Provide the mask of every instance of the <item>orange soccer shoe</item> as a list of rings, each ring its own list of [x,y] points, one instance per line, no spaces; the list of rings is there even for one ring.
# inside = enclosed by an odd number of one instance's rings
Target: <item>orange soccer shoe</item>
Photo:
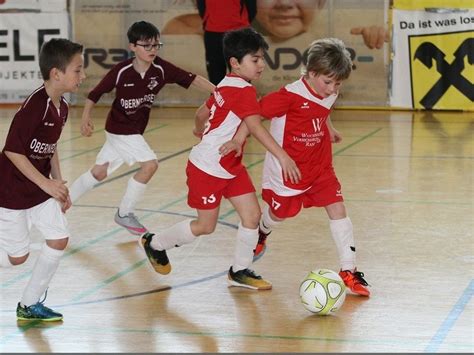
[[[339,274],[347,288],[353,293],[359,295],[369,297],[371,292],[367,289],[367,286],[370,286],[364,278],[364,273],[358,272],[356,268],[353,272],[349,270],[340,271]]]

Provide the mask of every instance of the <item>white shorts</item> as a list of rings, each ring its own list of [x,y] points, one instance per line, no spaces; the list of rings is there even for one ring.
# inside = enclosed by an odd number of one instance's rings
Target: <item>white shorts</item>
[[[106,132],[106,141],[96,159],[96,164],[99,165],[109,164],[107,171],[107,175],[110,175],[124,163],[126,163],[130,166],[137,162],[142,162],[154,160],[157,160],[157,156],[145,140],[143,136],[139,134],[129,135],[117,135]]]
[[[0,248],[6,251],[9,256],[16,257],[20,257],[26,255],[29,251],[29,247],[30,241],[29,236],[32,225],[38,229],[45,239],[50,240],[63,239],[69,237],[68,222],[63,212],[62,214],[60,203],[52,197],[46,201],[29,209],[19,210],[0,208]]]

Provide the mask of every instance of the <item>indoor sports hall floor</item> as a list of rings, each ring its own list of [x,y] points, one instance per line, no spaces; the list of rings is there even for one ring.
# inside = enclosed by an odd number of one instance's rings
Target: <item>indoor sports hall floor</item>
[[[344,142],[333,146],[335,167],[342,184],[347,207],[355,229],[359,267],[372,287],[371,299],[349,296],[336,316],[316,317],[302,307],[298,294],[299,285],[304,276],[313,268],[339,269],[324,209],[306,210],[297,217],[286,222],[269,237],[267,253],[254,264],[254,269],[273,283],[273,291],[258,291],[227,287],[226,274],[232,259],[237,215],[226,201],[221,206],[220,223],[214,235],[200,238],[196,243],[169,251],[173,272],[166,276],[156,274],[149,267],[135,237],[113,223],[113,217],[129,178],[138,166],[124,166],[110,178],[81,199],[67,214],[72,234],[70,244],[49,289],[47,304],[65,315],[60,324],[18,323],[14,312],[37,256],[42,240],[36,230],[32,234],[31,256],[27,263],[18,267],[0,270],[0,352],[470,352],[474,352],[474,313],[472,297],[474,292],[473,191],[473,143],[474,121],[471,113],[361,111],[337,110],[332,115],[335,126],[343,133]],[[144,137],[158,154],[161,165],[136,213],[151,231],[157,232],[195,213],[186,204],[185,166],[190,148],[198,141],[191,134],[194,109],[161,109],[155,108]],[[79,130],[81,109],[72,109],[59,145],[63,176],[70,183],[92,165],[104,139],[103,127],[106,108],[94,110],[96,131],[92,138],[81,137]],[[252,138],[247,145],[244,160],[257,188],[260,182],[264,149]],[[2,146],[16,108],[12,106],[0,110],[0,134]]]

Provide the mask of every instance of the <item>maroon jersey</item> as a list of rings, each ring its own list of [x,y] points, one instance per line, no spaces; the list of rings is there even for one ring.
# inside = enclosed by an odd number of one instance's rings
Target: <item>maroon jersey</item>
[[[114,100],[106,122],[106,131],[113,134],[125,135],[138,134],[143,134],[149,119],[149,114],[156,95],[167,83],[176,83],[187,89],[195,79],[196,75],[183,70],[160,58],[156,57],[151,65],[146,72],[143,78],[133,67],[133,57],[118,64],[110,70],[96,87],[89,93],[88,98],[96,103],[102,95],[116,89]]]
[[[0,207],[11,209],[27,209],[35,206],[45,201],[51,197],[20,172],[6,156],[3,152],[8,151],[24,155],[42,175],[49,178],[51,170],[51,159],[55,153],[57,144],[63,127],[67,119],[68,111],[68,105],[65,99],[61,96],[59,112],[52,102],[43,85],[28,97],[14,116],[7,136],[5,145],[0,156]]]

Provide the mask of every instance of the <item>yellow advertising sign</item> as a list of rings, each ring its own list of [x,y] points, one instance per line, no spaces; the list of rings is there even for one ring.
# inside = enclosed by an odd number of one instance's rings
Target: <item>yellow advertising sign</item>
[[[420,109],[435,109],[474,110],[474,42],[473,31],[459,31],[461,32],[441,33],[409,36],[409,47],[413,108]]]

